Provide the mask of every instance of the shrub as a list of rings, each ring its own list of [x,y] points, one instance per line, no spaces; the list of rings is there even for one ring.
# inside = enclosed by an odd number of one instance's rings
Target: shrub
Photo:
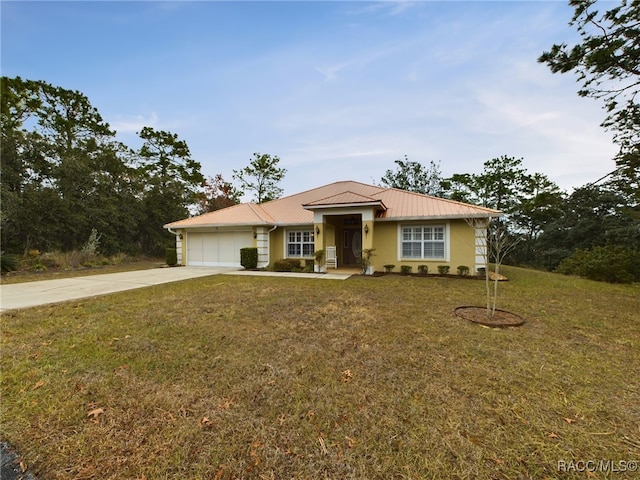
[[[62,266],[64,261],[64,256],[57,252],[48,252],[43,254],[38,258],[37,262],[49,268],[58,268]]]
[[[15,255],[9,254],[5,254],[4,252],[0,252],[0,270],[2,274],[17,270],[18,266],[18,259]]]
[[[401,268],[401,273],[404,275],[408,275],[412,273],[412,266],[404,265],[403,265],[399,268]]]
[[[177,265],[177,252],[176,248],[166,248],[165,253],[166,264],[170,266],[173,266]]]
[[[440,265],[436,268],[438,268],[438,272],[443,275],[448,274],[450,267],[451,266],[445,265]]]
[[[360,262],[361,272],[365,275],[369,273],[369,268],[371,265],[371,257],[375,256],[374,251],[376,249],[363,249],[361,255]]]
[[[587,249],[578,249],[569,257],[563,260],[558,267],[557,271],[564,274],[571,274],[581,276],[593,280],[614,283],[629,283],[640,280],[640,252],[619,246],[598,246]]]
[[[429,274],[428,273],[428,265],[419,265],[418,268],[418,272],[423,275]]]
[[[282,259],[274,261],[273,270],[277,272],[294,272],[301,271],[300,261],[296,259]]]
[[[385,273],[391,273],[395,267],[395,265],[393,264],[387,264],[383,266],[384,268]]]
[[[258,264],[258,249],[255,247],[246,247],[240,249],[240,255],[241,265],[246,269],[256,269]]]
[[[457,271],[458,275],[464,276],[468,275],[470,270],[468,266],[461,265],[457,267]]]
[[[303,271],[305,273],[313,273],[314,271],[314,263],[316,263],[312,260],[305,260],[305,265]]]
[[[486,267],[480,267],[476,270],[478,271],[478,275],[484,277],[486,276],[486,271],[487,273]]]

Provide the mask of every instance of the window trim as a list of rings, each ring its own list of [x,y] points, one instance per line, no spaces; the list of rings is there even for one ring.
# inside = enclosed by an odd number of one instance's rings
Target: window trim
[[[288,229],[285,231],[284,252],[284,257],[287,258],[297,258],[295,259],[313,258],[315,249],[315,235],[312,226],[307,228],[300,228]],[[300,255],[290,254],[289,251],[289,244],[300,245]],[[290,243],[290,233],[301,233],[302,238],[300,242],[295,241]],[[304,245],[311,245],[311,252],[307,255],[304,254]],[[304,235],[305,233],[309,234],[310,241],[306,242],[304,240]]]
[[[398,223],[398,261],[450,261],[450,226],[449,222],[441,223],[427,223],[422,222],[418,223]],[[443,228],[443,238],[442,243],[444,247],[443,256],[433,257],[424,256],[424,240],[421,240],[422,248],[422,256],[418,257],[405,257],[403,254],[404,249],[403,248],[405,242],[404,237],[404,230],[407,228]]]

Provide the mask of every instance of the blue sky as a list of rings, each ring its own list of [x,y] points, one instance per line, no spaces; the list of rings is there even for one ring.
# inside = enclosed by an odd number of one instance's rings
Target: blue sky
[[[2,1],[2,75],[38,80],[84,93],[127,146],[139,147],[137,133],[144,125],[174,133],[187,142],[206,177],[220,173],[230,182],[233,170],[248,165],[255,151],[279,156],[287,174],[281,185],[287,195],[335,181],[348,179],[374,184],[403,156],[422,163],[439,162],[443,175],[481,172],[485,161],[503,155],[522,158],[529,173],[542,172],[566,191],[595,180],[614,169],[612,136],[599,126],[605,115],[598,100],[579,98],[574,75],[554,75],[535,59],[554,43],[576,41],[575,29],[568,25],[573,10],[563,1],[342,2],[338,1],[182,2]]]

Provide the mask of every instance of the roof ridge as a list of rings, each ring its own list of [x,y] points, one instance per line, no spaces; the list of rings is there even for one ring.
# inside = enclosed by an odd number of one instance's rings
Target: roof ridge
[[[247,202],[246,205],[248,205],[251,209],[262,221],[270,223],[276,223],[275,219],[264,210],[265,209],[260,206],[260,204],[256,204],[252,202]],[[257,210],[259,209],[260,211]]]
[[[341,196],[344,196],[345,194],[349,194],[364,198],[370,200],[377,200],[376,198],[358,193],[351,190],[345,190],[345,191],[331,195],[315,200],[309,203],[319,203],[329,199]]]
[[[462,202],[446,198],[433,195],[425,194],[418,192],[410,191],[393,187],[385,190],[389,191],[392,190],[407,194],[409,194],[422,197],[426,197],[442,201],[453,204],[460,205],[467,207],[471,207],[484,210],[488,212],[501,212],[500,210],[494,209],[488,207],[480,206],[469,203]]]

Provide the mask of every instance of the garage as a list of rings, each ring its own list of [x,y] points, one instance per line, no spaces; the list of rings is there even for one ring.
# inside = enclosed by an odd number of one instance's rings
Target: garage
[[[242,230],[224,231],[220,230],[215,232],[189,232],[187,235],[187,265],[194,266],[209,266],[240,267],[240,248],[253,247],[254,243],[253,235],[251,230]]]

